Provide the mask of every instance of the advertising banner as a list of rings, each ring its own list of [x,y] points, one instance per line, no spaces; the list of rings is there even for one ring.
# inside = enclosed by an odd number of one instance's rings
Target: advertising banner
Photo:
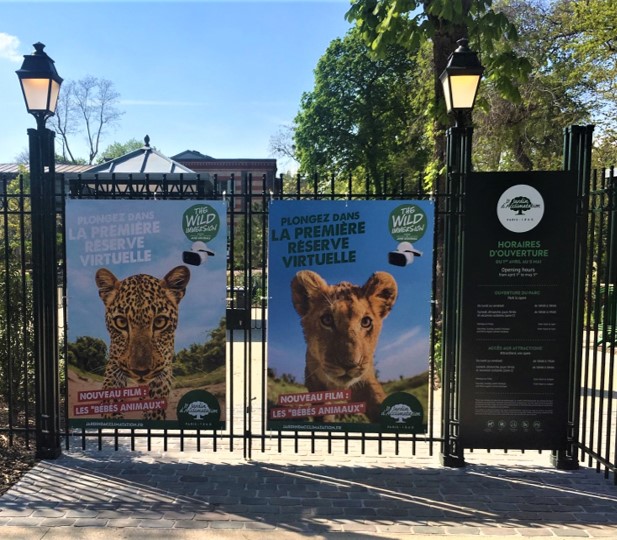
[[[276,430],[337,430],[379,432],[422,433],[426,431],[427,413],[434,207],[431,201],[273,201],[270,207],[268,297],[268,428]]]
[[[460,399],[461,407],[460,439],[466,448],[563,449],[566,443],[573,304],[573,269],[575,244],[576,190],[575,176],[567,172],[535,172],[531,173],[482,173],[469,175],[466,183],[464,256]]]
[[[68,336],[68,369],[69,421],[72,427],[109,427],[215,429],[225,426],[226,380],[225,350],[226,274],[226,206],[217,201],[133,200],[66,200]]]

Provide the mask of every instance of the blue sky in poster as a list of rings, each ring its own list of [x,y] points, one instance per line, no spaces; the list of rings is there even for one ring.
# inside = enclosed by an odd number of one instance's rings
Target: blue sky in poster
[[[300,324],[300,318],[292,305],[290,284],[296,272],[303,269],[315,270],[330,284],[346,281],[362,286],[374,271],[388,271],[396,280],[399,288],[397,300],[391,312],[384,322],[375,360],[381,382],[422,373],[428,369],[429,349],[429,327],[432,269],[433,229],[433,203],[428,201],[274,201],[270,209],[270,225],[271,231],[269,261],[268,366],[276,370],[277,374],[290,373],[299,381],[304,380],[305,343]],[[273,236],[281,238],[283,231],[282,219],[316,215],[328,215],[329,223],[333,224],[334,215],[351,214],[358,211],[359,219],[354,221],[366,223],[366,234],[349,236],[349,251],[356,251],[356,262],[304,267],[286,266],[284,257],[288,256],[288,242],[284,240],[273,240]],[[412,244],[423,254],[415,258],[412,264],[402,267],[388,264],[388,252],[396,250],[399,242],[391,235],[388,220],[391,212],[398,207],[410,203],[419,206],[427,215],[427,228],[425,234]],[[290,233],[294,237],[292,226]]]
[[[68,340],[73,341],[80,336],[98,337],[108,343],[108,335],[104,321],[104,308],[95,283],[95,272],[105,266],[120,279],[142,272],[162,279],[173,267],[183,264],[182,252],[191,250],[193,243],[183,232],[182,217],[185,211],[195,205],[209,204],[217,211],[220,219],[220,228],[216,237],[208,241],[206,245],[216,253],[199,266],[187,265],[192,275],[186,293],[180,304],[180,320],[176,333],[176,350],[206,341],[211,330],[217,327],[226,307],[226,209],[224,203],[215,201],[99,200],[66,200],[68,311]],[[95,254],[95,249],[100,249],[97,254],[105,255],[125,253],[129,261],[116,264],[103,264],[87,256]],[[116,236],[112,229],[101,229],[99,221],[106,221],[105,226],[137,224],[138,229],[133,229],[134,234]],[[123,240],[128,246],[97,246],[85,243],[96,239]],[[158,232],[148,233],[149,228]]]

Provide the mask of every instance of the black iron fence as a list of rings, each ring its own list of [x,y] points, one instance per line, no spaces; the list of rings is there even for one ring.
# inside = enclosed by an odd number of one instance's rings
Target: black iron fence
[[[611,471],[614,478],[617,459],[617,372],[616,368],[617,278],[617,179],[614,168],[594,171],[587,199],[587,249],[585,259],[584,321],[584,341],[579,376],[579,406],[578,447],[587,464],[603,471],[607,477]]]
[[[60,337],[64,341],[66,316],[63,198],[178,198],[227,200],[229,241],[228,250],[227,371],[227,428],[216,431],[112,429],[77,430],[68,428],[66,344],[60,347],[60,422],[58,426],[64,448],[102,446],[107,440],[116,445],[128,440],[132,447],[145,440],[149,447],[156,438],[166,443],[173,439],[197,449],[226,449],[242,452],[246,458],[261,452],[335,451],[349,452],[374,450],[378,453],[415,455],[420,446],[431,454],[451,443],[448,422],[442,422],[441,399],[441,327],[444,304],[439,300],[445,262],[441,246],[435,245],[434,280],[430,371],[434,384],[429,385],[428,433],[421,435],[380,433],[276,431],[267,430],[267,366],[266,362],[268,214],[269,202],[275,198],[311,200],[431,199],[435,202],[437,227],[460,217],[450,194],[423,192],[420,179],[382,179],[383,190],[378,198],[370,182],[330,177],[280,177],[275,190],[263,179],[245,175],[240,192],[223,192],[215,178],[202,179],[197,175],[134,175],[130,177],[57,175],[59,279]],[[615,344],[617,329],[617,215],[615,176],[612,170],[595,171],[590,187],[580,194],[581,215],[586,216],[584,267],[584,336],[579,336],[581,361],[577,369],[572,399],[572,448],[587,462],[615,478],[617,458]],[[10,444],[18,437],[35,444],[34,363],[30,234],[31,221],[28,176],[1,177],[0,246],[2,257],[0,272],[0,435]],[[449,416],[453,402],[445,399],[445,409]],[[438,244],[442,237],[441,232],[434,237]]]
[[[30,192],[27,178],[21,175],[16,178],[0,177],[1,203],[1,217],[0,226],[2,262],[0,270],[0,434],[6,437],[8,444],[13,444],[16,437],[24,438],[26,445],[34,444],[35,436],[35,367],[33,333],[33,298],[32,289]]]

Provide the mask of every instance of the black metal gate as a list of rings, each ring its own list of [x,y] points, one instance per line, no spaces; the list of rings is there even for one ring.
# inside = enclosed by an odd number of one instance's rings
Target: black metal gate
[[[56,201],[72,198],[138,198],[214,200],[227,200],[229,241],[227,333],[227,371],[229,375],[226,429],[218,431],[113,429],[68,429],[66,343],[60,347],[60,416],[57,429],[64,448],[98,446],[110,441],[117,446],[127,440],[133,448],[144,440],[149,448],[153,441],[178,441],[181,448],[236,451],[251,459],[264,452],[374,452],[412,456],[419,450],[462,458],[464,450],[456,444],[456,358],[448,359],[448,350],[456,336],[442,334],[442,325],[456,319],[456,302],[433,291],[430,371],[433,381],[429,390],[428,432],[424,435],[341,432],[273,432],[266,429],[267,391],[266,365],[268,205],[272,198],[314,200],[433,199],[436,207],[436,224],[455,229],[460,216],[460,198],[455,175],[465,175],[464,167],[453,174],[446,193],[424,193],[420,179],[382,179],[383,195],[377,196],[369,183],[330,177],[281,177],[275,187],[249,174],[220,186],[216,178],[202,178],[198,175],[57,175]],[[557,465],[576,462],[581,457],[609,475],[617,464],[614,351],[617,320],[617,277],[615,181],[613,171],[596,171],[589,183],[590,130],[574,128],[566,133],[565,168],[579,171],[581,190],[579,194],[581,232],[579,248],[581,336],[573,336],[578,353],[571,393],[570,447],[566,455],[554,457]],[[33,400],[35,359],[32,338],[32,294],[30,238],[30,194],[27,174],[1,178],[0,245],[3,257],[0,276],[0,432],[10,443],[18,436],[32,443],[36,440]],[[58,236],[59,334],[63,341],[66,320],[63,204],[57,207]],[[435,245],[434,288],[443,290],[444,280],[455,280],[459,261],[455,245],[446,246],[445,254]],[[442,371],[442,350],[445,348],[445,365]],[[442,235],[435,234],[436,244]]]

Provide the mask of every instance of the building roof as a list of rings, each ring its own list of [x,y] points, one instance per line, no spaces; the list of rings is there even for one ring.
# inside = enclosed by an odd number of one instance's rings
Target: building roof
[[[269,167],[276,166],[276,159],[272,158],[216,158],[206,155],[194,150],[186,150],[178,154],[174,155],[171,159],[185,163],[221,165],[226,167],[231,166],[245,165],[250,167],[258,164],[262,166],[267,166]]]
[[[172,157],[171,159],[179,161],[212,161],[216,159],[212,157],[207,155],[202,154],[195,150],[186,150]]]
[[[94,166],[90,165],[70,165],[56,164],[56,172],[61,173],[111,174],[116,173],[133,174],[161,174],[165,175],[177,173],[186,174],[194,174],[198,172],[211,174],[223,170],[239,170],[267,171],[271,174],[275,174],[277,168],[276,159],[264,158],[259,159],[243,158],[217,159],[194,150],[186,150],[170,158],[162,154],[150,146],[150,138],[146,135],[142,148]],[[19,164],[0,164],[0,173],[15,175],[19,174]]]
[[[58,164],[58,162],[55,166],[55,171],[58,173],[82,173],[90,169],[91,165]],[[20,171],[20,166],[28,170],[29,166],[28,164],[7,163],[9,164],[0,164],[0,174],[4,174],[17,175]]]
[[[87,173],[193,173],[194,171],[153,149],[150,145],[150,139],[147,135],[144,139],[144,147],[114,159],[105,162],[88,169]]]

